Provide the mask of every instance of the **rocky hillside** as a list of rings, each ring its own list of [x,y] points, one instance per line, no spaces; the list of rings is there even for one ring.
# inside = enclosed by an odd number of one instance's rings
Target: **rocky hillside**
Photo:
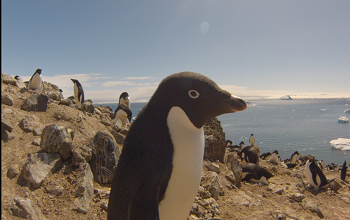
[[[92,101],[87,101],[80,111],[72,98],[64,99],[58,87],[45,81],[42,94],[27,89],[10,76],[2,73],[1,80],[1,183],[1,207],[2,219],[106,219],[110,184],[114,169],[118,162],[124,139],[128,131],[128,127],[122,127],[119,121],[111,120],[112,110],[104,106],[94,106]],[[299,166],[292,170],[285,168],[280,164],[275,165],[263,160],[258,163],[276,175],[265,184],[240,181],[240,173],[236,154],[225,150],[225,135],[218,120],[214,118],[205,125],[206,146],[201,185],[188,219],[350,219],[350,196],[349,173],[346,177],[346,181],[340,181],[340,171],[324,171],[328,179],[335,179],[330,185],[317,192],[309,188],[304,174],[304,166]]]

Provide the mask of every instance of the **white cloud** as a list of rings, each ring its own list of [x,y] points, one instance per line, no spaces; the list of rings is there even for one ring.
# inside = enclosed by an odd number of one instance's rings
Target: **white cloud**
[[[121,85],[133,86],[138,84],[128,81],[108,81],[101,84],[103,85],[101,86],[105,87],[109,87]]]
[[[149,76],[147,77],[127,77],[123,79],[130,80],[141,80],[152,79],[154,78]]]

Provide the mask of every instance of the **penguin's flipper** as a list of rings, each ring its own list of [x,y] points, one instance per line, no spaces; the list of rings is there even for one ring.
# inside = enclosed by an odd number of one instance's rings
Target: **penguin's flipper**
[[[158,200],[159,190],[159,185],[152,181],[148,181],[144,183],[143,183],[141,187],[134,193],[132,200],[129,206],[128,215],[128,220],[141,220],[139,219],[148,220],[159,220],[159,213],[158,206],[159,204]]]
[[[312,174],[312,179],[315,184],[318,185],[318,182],[317,182],[317,173],[316,172],[313,172],[311,171],[311,174]],[[311,170],[311,169],[310,169]]]

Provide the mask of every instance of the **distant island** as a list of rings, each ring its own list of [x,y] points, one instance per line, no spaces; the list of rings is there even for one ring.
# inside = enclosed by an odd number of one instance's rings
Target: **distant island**
[[[294,100],[288,95],[280,97],[279,101],[280,100]]]

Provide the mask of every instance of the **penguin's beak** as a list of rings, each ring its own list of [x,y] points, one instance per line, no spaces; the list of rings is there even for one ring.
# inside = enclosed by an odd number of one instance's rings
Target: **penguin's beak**
[[[230,100],[225,101],[229,106],[229,113],[233,113],[238,111],[242,111],[246,109],[247,107],[247,106],[244,100],[236,96],[232,95],[231,96],[229,99]]]

